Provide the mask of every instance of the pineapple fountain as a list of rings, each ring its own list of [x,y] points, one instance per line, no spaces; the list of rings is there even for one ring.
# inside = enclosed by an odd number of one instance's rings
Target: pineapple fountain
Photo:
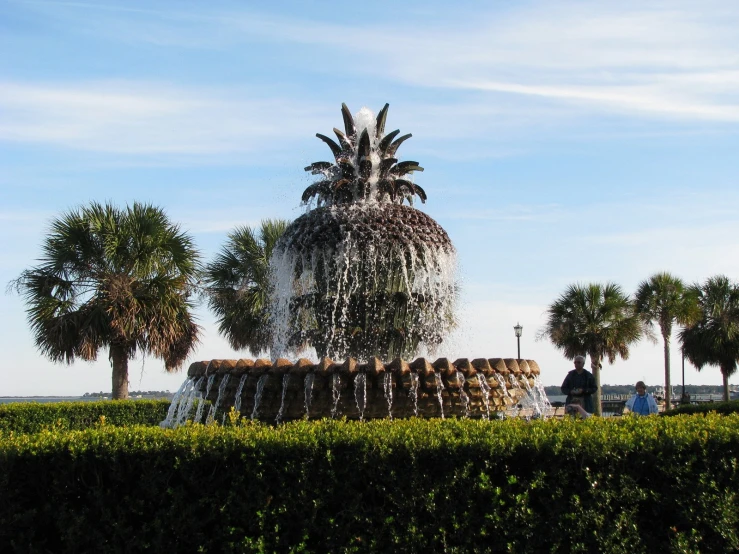
[[[317,161],[304,169],[319,178],[304,191],[302,199],[309,209],[289,226],[272,253],[271,323],[273,359],[213,360],[193,363],[163,425],[178,426],[191,417],[196,421],[212,421],[219,409],[232,406],[244,416],[277,423],[300,418],[344,417],[359,419],[383,417],[483,417],[524,405],[532,415],[546,415],[548,405],[539,378],[539,366],[532,360],[500,359],[411,359],[420,351],[433,352],[456,323],[454,313],[456,294],[456,252],[445,230],[429,216],[413,207],[414,199],[426,200],[426,192],[409,178],[412,173],[424,170],[414,161],[398,161],[397,150],[411,135],[399,136],[399,129],[386,134],[387,103],[376,117],[365,107],[355,116],[342,104],[344,131],[333,129],[338,141],[316,134],[331,150],[335,161]],[[287,359],[307,347],[314,348],[319,361]],[[211,401],[207,413],[201,398]]]

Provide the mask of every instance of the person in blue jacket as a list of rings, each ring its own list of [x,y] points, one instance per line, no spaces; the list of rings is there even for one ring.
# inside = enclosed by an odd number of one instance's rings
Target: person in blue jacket
[[[652,395],[646,392],[647,387],[643,381],[638,381],[635,386],[636,393],[627,400],[625,407],[630,412],[639,415],[646,415],[657,414],[659,410],[656,401]]]

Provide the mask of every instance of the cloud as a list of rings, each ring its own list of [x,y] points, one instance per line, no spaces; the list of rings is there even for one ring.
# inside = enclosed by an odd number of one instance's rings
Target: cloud
[[[319,110],[284,99],[272,98],[247,91],[226,93],[131,81],[39,84],[0,81],[0,111],[5,112],[0,127],[0,140],[21,143],[38,143],[99,152],[111,152],[135,155],[186,154],[206,155],[269,151],[270,142],[277,144],[303,138],[325,119],[317,117]]]
[[[187,9],[153,10],[137,5],[33,2],[14,4],[55,24],[59,32],[93,34],[99,39],[148,45],[163,49],[222,49],[226,60],[245,46],[274,56],[274,77],[297,72],[304,86],[281,88],[258,75],[251,86],[208,88],[190,84],[128,80],[44,82],[0,81],[0,141],[45,144],[78,150],[122,154],[159,164],[157,157],[192,156],[189,163],[221,156],[271,156],[291,143],[331,126],[337,114],[315,95],[323,90],[316,81],[340,75],[360,87],[367,79],[382,88],[402,87],[414,91],[393,127],[412,127],[421,149],[453,160],[511,156],[522,150],[511,143],[566,130],[576,136],[591,132],[593,119],[613,116],[608,126],[640,133],[639,122],[660,122],[651,132],[684,132],[688,129],[735,129],[739,118],[739,11],[733,3],[712,2],[709,9],[682,2],[642,3],[562,2],[482,9],[464,5],[441,21],[426,14],[412,26],[384,20],[343,21],[314,12],[291,11],[290,15],[221,4],[204,10],[190,4]],[[440,137],[449,144],[466,142],[466,147],[433,148]]]

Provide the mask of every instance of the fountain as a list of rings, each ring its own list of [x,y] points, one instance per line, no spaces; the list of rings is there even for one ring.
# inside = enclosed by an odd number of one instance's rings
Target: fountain
[[[456,324],[456,252],[446,232],[431,217],[413,207],[414,199],[426,200],[426,193],[409,176],[424,169],[415,161],[398,161],[397,148],[410,137],[396,130],[386,134],[387,103],[376,117],[365,107],[354,117],[342,103],[344,131],[334,128],[338,142],[322,134],[316,135],[330,147],[334,160],[313,163],[304,169],[319,178],[302,193],[308,211],[291,223],[276,245],[271,258],[270,315],[273,359],[214,360],[192,364],[188,371],[188,383],[181,388],[183,401],[192,402],[193,395],[223,407],[238,406],[241,413],[268,422],[343,416],[353,419],[420,417],[490,417],[491,412],[507,410],[538,390],[539,367],[533,360],[491,359],[429,360],[423,357],[407,362],[420,351],[433,352]],[[308,346],[315,349],[319,362],[301,358],[291,362]],[[162,425],[173,425],[170,416]]]
[[[294,362],[281,358],[274,361],[265,359],[215,360],[196,362],[189,367],[187,383],[179,390],[188,391],[211,382],[205,399],[225,410],[238,404],[241,415],[272,423],[308,418],[341,417],[356,419],[427,417],[455,417],[488,418],[492,412],[509,410],[526,400],[527,387],[534,389],[539,378],[539,367],[533,360],[491,359],[460,359],[451,361],[443,357],[432,362],[422,357],[409,363],[399,358],[386,364],[375,358],[366,363],[359,363],[353,357],[336,364],[328,357],[316,362],[302,358]],[[178,393],[172,404],[192,403],[192,399]],[[166,426],[177,426],[184,421],[180,418],[170,421]],[[201,422],[202,416],[197,415],[195,421]]]

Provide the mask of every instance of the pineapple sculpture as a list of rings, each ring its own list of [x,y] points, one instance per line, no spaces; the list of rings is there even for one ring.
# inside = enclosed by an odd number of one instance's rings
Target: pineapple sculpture
[[[432,351],[454,325],[454,303],[456,296],[456,253],[447,234],[431,217],[411,206],[416,196],[425,202],[427,193],[410,179],[411,174],[423,170],[416,161],[399,161],[396,156],[399,146],[412,135],[399,136],[399,129],[385,135],[384,129],[389,105],[385,105],[376,117],[364,107],[354,118],[346,105],[342,104],[344,132],[334,128],[338,142],[323,134],[316,134],[332,151],[334,162],[316,162],[305,168],[319,179],[304,191],[302,199],[310,208],[289,226],[275,248],[272,258],[272,291],[271,314],[274,331],[273,356],[287,355],[305,346],[313,346],[318,356],[339,359],[353,357],[361,361],[374,357],[387,360],[397,357],[411,358],[422,346]]]

